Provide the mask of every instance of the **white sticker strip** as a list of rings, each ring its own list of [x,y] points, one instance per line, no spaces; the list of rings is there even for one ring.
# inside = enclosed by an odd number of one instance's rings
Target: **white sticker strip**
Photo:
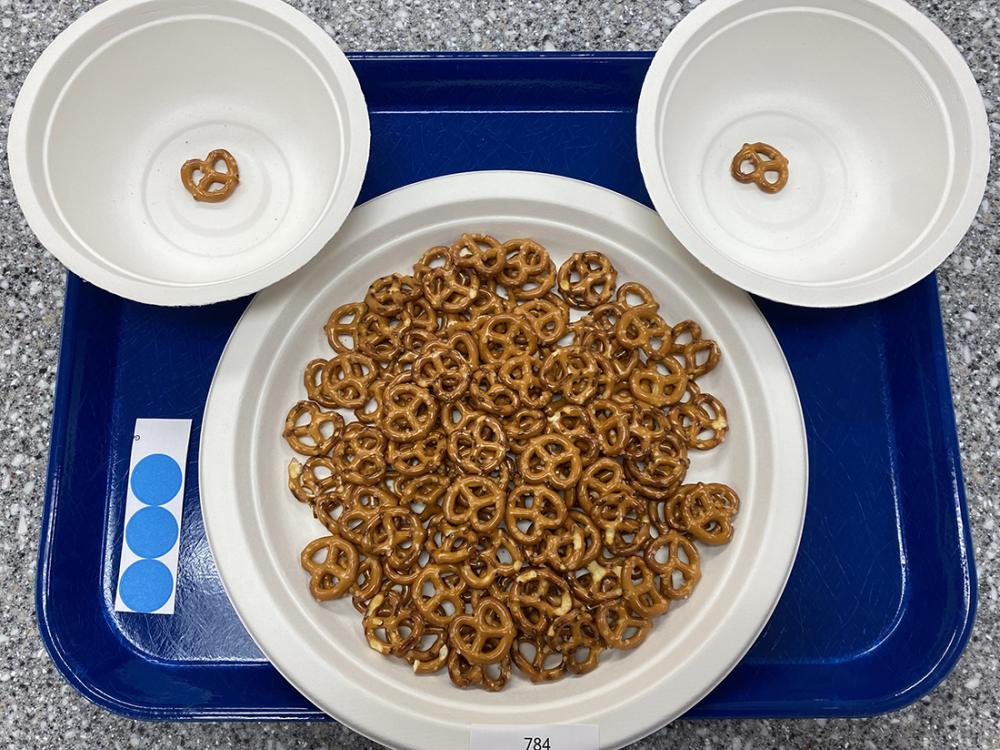
[[[187,453],[191,427],[190,419],[137,419],[133,439],[125,508],[123,537],[115,605],[116,611],[161,614],[173,614],[174,608]]]
[[[598,725],[472,725],[470,736],[469,750],[600,750]]]

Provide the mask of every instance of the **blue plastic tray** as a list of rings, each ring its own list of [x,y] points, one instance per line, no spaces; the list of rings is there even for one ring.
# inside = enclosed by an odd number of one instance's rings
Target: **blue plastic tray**
[[[125,301],[69,276],[38,577],[37,604],[41,633],[56,664],[74,686],[98,704],[129,716],[164,719],[313,719],[322,715],[281,678],[246,634],[227,600],[202,530],[196,453],[203,407],[218,357],[247,300],[194,309],[164,309]],[[759,302],[783,347],[798,384],[809,438],[810,472],[809,504],[801,548],[786,591],[769,624],[746,658],[717,689],[688,714],[701,717],[848,716],[891,710],[916,699],[942,679],[957,659],[971,629],[975,604],[974,572],[935,280],[931,277],[888,301],[825,312]],[[525,169],[552,172],[595,182],[648,203],[635,154],[634,112],[650,54],[577,55],[359,55],[352,58],[371,109],[372,155],[361,200],[417,180],[472,169]],[[190,417],[195,421],[188,464],[176,615],[124,615],[112,611],[131,435],[136,417]]]

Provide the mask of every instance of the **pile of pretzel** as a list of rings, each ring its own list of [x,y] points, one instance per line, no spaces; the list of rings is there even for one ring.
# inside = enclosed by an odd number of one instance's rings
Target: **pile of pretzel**
[[[687,598],[701,577],[697,541],[711,545],[728,543],[739,501],[735,491],[723,484],[684,483],[691,450],[711,450],[727,435],[724,405],[694,383],[719,362],[719,349],[693,321],[666,324],[650,291],[635,281],[616,286],[617,273],[607,257],[595,250],[575,254],[557,270],[544,247],[527,238],[501,243],[486,234],[464,234],[453,245],[428,249],[408,275],[392,274],[372,283],[363,302],[348,303],[335,310],[324,328],[334,355],[307,363],[304,380],[307,398],[290,409],[283,434],[295,451],[309,458],[289,464],[289,488],[329,531],[305,547],[300,559],[318,601],[352,596],[371,649],[406,659],[419,675],[446,669],[456,686],[501,690],[514,664],[535,683],[593,670],[604,650],[638,647],[673,600]],[[356,420],[346,424],[341,411],[352,410]]]

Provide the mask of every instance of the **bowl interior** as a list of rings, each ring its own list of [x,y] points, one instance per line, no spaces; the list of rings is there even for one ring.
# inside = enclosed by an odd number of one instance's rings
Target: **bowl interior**
[[[95,29],[74,43],[82,49],[95,50],[69,72],[73,54],[64,55],[49,86],[60,88],[42,145],[52,220],[71,243],[124,274],[168,284],[211,284],[234,279],[278,261],[307,237],[325,213],[340,180],[345,148],[341,112],[331,79],[313,45],[286,22],[241,3],[219,3],[220,14],[180,14],[174,2],[146,6],[142,22],[121,20]],[[227,148],[237,160],[241,181],[232,196],[220,203],[196,202],[181,184],[180,167],[189,158],[203,158],[215,148]]]
[[[969,145],[949,120],[933,61],[919,45],[927,46],[897,18],[866,3],[833,3],[787,7],[752,0],[711,18],[682,48],[665,79],[674,83],[665,90],[657,118],[658,157],[674,204],[692,231],[715,252],[758,274],[797,284],[844,284],[907,261],[933,239],[955,181],[956,150]],[[768,142],[789,159],[789,180],[783,191],[771,195],[732,178],[729,164],[744,143]]]

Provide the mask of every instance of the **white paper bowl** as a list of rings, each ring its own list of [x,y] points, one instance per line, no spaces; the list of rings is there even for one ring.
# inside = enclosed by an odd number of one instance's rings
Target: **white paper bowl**
[[[845,306],[882,298],[911,285],[937,267],[957,245],[973,219],[985,187],[989,161],[987,120],[980,92],[962,57],[938,28],[902,0],[709,0],[677,25],[654,58],[644,84],[637,113],[637,147],[646,186],[656,208],[672,232],[705,265],[734,284],[771,299],[806,306]],[[775,145],[790,161],[788,185],[772,195],[730,177],[730,162],[745,141]]]
[[[367,163],[369,140],[367,111],[357,78],[340,49],[318,26],[280,0],[109,0],[75,22],[44,52],[26,79],[11,121],[8,154],[12,179],[23,211],[40,241],[70,269],[97,285],[128,298],[163,305],[205,304],[254,292],[293,272],[319,251],[340,226],[358,196]],[[182,186],[178,170],[185,159],[203,158],[214,148],[228,149],[238,161],[241,183],[226,202],[197,203]]]

